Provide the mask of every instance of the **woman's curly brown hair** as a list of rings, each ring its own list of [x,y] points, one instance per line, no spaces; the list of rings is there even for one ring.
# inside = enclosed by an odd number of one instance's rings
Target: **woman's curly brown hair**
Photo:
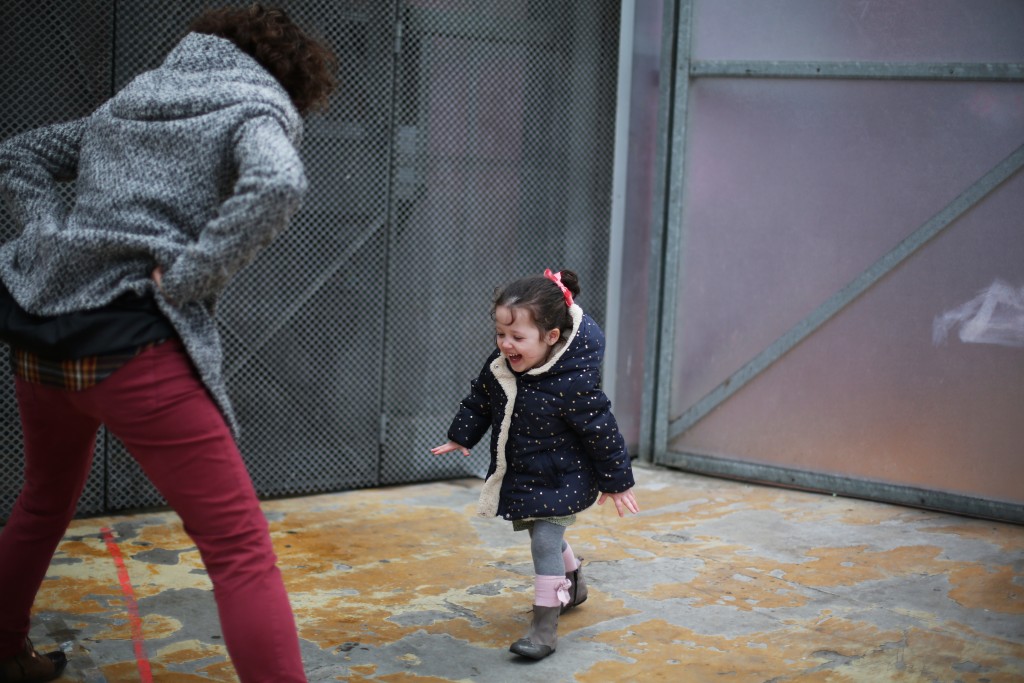
[[[230,7],[208,10],[190,22],[189,29],[194,32],[215,35],[229,40],[242,50],[254,58],[280,82],[301,114],[314,110],[326,108],[328,99],[336,84],[336,57],[329,47],[306,33],[294,23],[282,9],[265,7],[258,3],[244,8]]]

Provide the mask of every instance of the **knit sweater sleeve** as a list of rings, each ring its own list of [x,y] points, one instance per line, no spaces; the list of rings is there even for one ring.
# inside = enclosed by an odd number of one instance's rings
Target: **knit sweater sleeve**
[[[164,294],[177,305],[215,297],[223,290],[234,275],[253,260],[260,250],[270,243],[284,228],[299,205],[307,186],[306,176],[298,151],[279,122],[272,117],[266,116],[247,121],[236,133],[233,153],[237,176],[232,194],[221,204],[213,218],[204,227],[197,240],[189,245],[172,264],[166,265],[162,286]]]
[[[52,229],[58,228],[66,210],[58,190],[59,182],[73,180],[77,174],[80,147],[86,121],[79,120],[51,125],[24,132],[0,143],[0,191],[16,224],[23,229],[33,226]]]

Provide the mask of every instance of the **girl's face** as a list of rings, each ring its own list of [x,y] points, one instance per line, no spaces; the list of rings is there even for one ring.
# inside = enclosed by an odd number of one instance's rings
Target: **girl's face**
[[[537,327],[528,309],[512,309],[499,305],[495,310],[496,338],[497,346],[515,372],[524,372],[544,364],[548,358],[552,347],[559,339],[560,331],[556,328],[543,333]]]

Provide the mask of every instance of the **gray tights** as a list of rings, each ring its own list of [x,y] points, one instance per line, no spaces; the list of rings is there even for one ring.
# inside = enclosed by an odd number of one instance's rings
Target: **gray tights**
[[[541,520],[535,520],[529,530],[531,541],[531,549],[535,573],[542,576],[559,576],[565,574],[565,565],[562,555],[565,545],[563,538],[565,527]]]

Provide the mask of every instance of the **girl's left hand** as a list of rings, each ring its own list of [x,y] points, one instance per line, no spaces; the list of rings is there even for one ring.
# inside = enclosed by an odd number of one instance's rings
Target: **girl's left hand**
[[[608,493],[602,492],[597,505],[602,505],[606,499],[611,499],[614,503],[619,516],[621,517],[625,516],[625,509],[635,514],[639,512],[639,508],[634,495],[632,489],[619,493]]]

